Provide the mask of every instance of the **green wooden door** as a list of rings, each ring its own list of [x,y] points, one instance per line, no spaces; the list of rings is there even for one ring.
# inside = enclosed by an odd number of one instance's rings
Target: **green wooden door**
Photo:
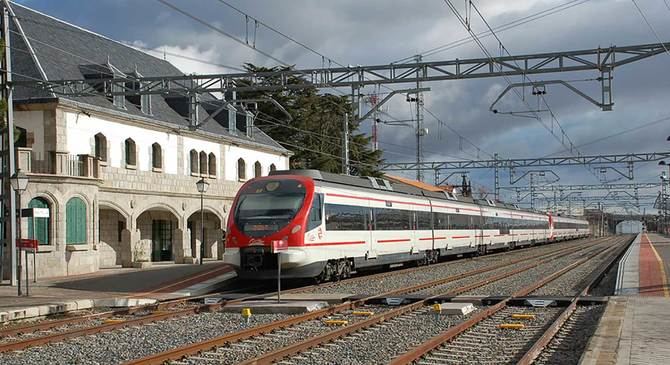
[[[74,197],[69,200],[66,205],[66,244],[86,244],[86,206],[83,200],[77,197]]]
[[[28,218],[28,237],[32,239],[37,239],[40,245],[49,245],[49,222],[50,218]],[[48,203],[44,199],[40,198],[35,198],[30,201],[28,208],[49,208]]]

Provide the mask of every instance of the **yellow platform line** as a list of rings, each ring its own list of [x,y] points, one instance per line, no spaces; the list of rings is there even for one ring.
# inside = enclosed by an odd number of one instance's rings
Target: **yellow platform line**
[[[651,241],[646,233],[645,234],[645,235],[649,243],[652,250],[655,255],[659,265],[661,274],[662,274],[662,280],[664,293],[664,297],[670,297],[670,291],[668,287],[668,282],[666,273],[663,260],[662,259],[655,248],[653,244],[653,241]]]

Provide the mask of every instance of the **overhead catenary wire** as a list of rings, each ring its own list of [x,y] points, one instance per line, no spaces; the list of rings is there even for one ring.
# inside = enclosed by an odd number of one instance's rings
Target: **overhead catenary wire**
[[[41,41],[26,35],[29,40],[36,42],[55,50],[89,63],[94,64],[97,62],[88,58]],[[64,70],[62,65],[67,64],[73,66],[77,66],[92,71],[99,72],[99,69],[76,63],[64,62],[60,61],[58,65],[60,68]],[[305,133],[310,133],[325,138],[338,138],[336,137],[328,136],[286,125],[282,125],[282,126]],[[27,75],[15,72],[11,73],[34,81],[44,82],[44,80]],[[30,54],[30,51],[13,46],[9,49],[25,53]],[[404,153],[387,150],[386,152],[390,154],[395,154],[401,156],[406,156],[406,154]],[[408,148],[405,146],[389,143],[386,144],[402,148]],[[361,144],[351,141],[350,144],[361,146]],[[203,103],[212,105],[214,105],[207,101],[200,101]],[[244,112],[236,111],[237,114],[246,115]],[[269,120],[259,119],[269,123],[273,123]],[[16,34],[22,36],[19,32],[11,31]],[[360,161],[351,160],[353,162],[360,163]],[[281,143],[287,144],[284,140]]]
[[[543,101],[550,113],[552,124],[551,128],[546,125],[539,114],[535,112],[518,90],[514,89],[513,91],[528,108],[534,116],[537,121],[559,142],[570,150],[570,152],[575,151],[578,156],[581,154],[565,131],[547,102],[545,98],[541,95]],[[471,19],[464,19],[455,7],[450,0],[443,0],[468,32],[479,47],[493,63],[494,59],[488,50],[471,28]],[[465,6],[471,6],[482,20],[491,33],[497,41],[501,52],[511,56],[509,52],[481,12],[472,0],[467,0]],[[500,65],[501,75],[510,86],[512,83],[510,77],[503,73]],[[561,133],[561,137],[557,136],[553,130],[553,122],[555,122]],[[532,81],[528,75],[523,75],[524,79]],[[592,170],[586,169],[593,174]],[[515,65],[519,66],[515,60]],[[598,177],[594,174],[597,180]]]
[[[635,0],[631,0],[637,10],[650,30],[658,41],[662,46],[666,53],[670,56],[670,52],[663,42],[655,29],[649,21],[647,17],[643,11],[639,6]],[[668,5],[667,1],[666,3],[665,2],[666,6]]]
[[[326,60],[328,60],[329,65],[331,63],[341,67],[346,67],[344,64],[318,51],[306,44],[272,26],[271,26],[255,17],[224,0],[216,0],[220,3],[230,8],[244,16],[251,19],[271,31],[296,44]],[[468,139],[460,134],[452,128],[449,129],[463,139]],[[394,90],[386,85],[381,86],[393,93]],[[438,118],[436,118],[440,124],[446,126],[447,124]],[[478,150],[482,150],[479,146],[472,144]],[[430,111],[424,106],[421,108],[426,111]],[[572,0],[575,1],[589,1],[587,0]],[[411,111],[409,115],[412,115]],[[432,112],[430,114],[434,115]]]
[[[591,0],[571,0],[555,6],[529,15],[498,26],[492,29],[497,32],[500,32],[520,26],[525,24],[563,11],[590,1]],[[426,58],[427,57],[473,42],[472,37],[465,37],[421,52],[418,54]],[[477,33],[477,36],[483,38],[491,36],[493,34],[488,30]],[[412,55],[399,60],[394,61],[393,63],[401,63],[413,59],[416,55]]]

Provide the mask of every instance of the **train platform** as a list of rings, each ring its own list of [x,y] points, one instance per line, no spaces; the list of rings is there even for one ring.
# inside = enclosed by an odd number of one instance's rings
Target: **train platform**
[[[205,294],[221,287],[228,280],[236,276],[232,266],[219,262],[206,262],[202,265],[173,265],[157,265],[147,269],[114,268],[106,269],[90,274],[40,280],[36,283],[30,282],[30,296],[17,296],[17,288],[4,284],[0,286],[0,322],[16,319],[34,317],[75,310],[104,307],[129,306],[147,304],[157,301]]]
[[[670,273],[670,239],[661,235],[649,233],[640,233],[619,263],[615,297],[611,297],[597,328],[581,360],[581,364],[665,364],[670,356],[670,338],[667,333],[670,326],[670,291],[668,273]]]

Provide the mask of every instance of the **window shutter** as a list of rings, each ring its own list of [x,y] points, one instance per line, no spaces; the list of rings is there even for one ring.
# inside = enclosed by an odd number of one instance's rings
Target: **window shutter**
[[[28,221],[28,237],[32,239],[37,239],[40,245],[49,245],[49,218],[29,218]],[[48,203],[40,198],[36,198],[31,200],[28,206],[30,208],[49,208]]]
[[[69,200],[66,206],[66,244],[81,244],[86,243],[86,207],[84,202],[79,198],[76,197]]]

